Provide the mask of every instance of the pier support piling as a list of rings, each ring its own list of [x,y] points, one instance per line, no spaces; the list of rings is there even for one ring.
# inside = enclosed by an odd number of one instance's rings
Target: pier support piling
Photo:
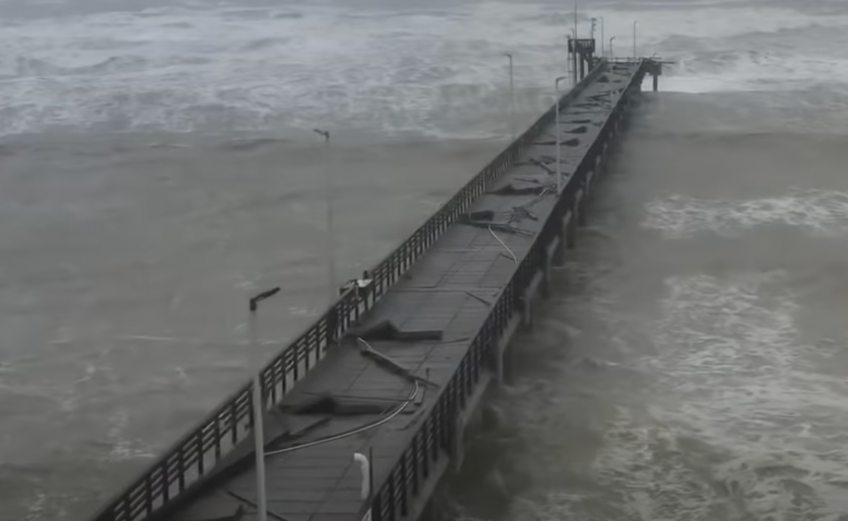
[[[565,245],[567,249],[574,249],[576,246],[576,220],[574,213],[577,209],[577,205],[573,205],[572,210],[568,213],[563,221],[565,240]]]

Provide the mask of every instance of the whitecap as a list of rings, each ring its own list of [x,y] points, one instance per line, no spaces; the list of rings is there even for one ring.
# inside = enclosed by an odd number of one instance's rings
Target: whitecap
[[[0,135],[58,130],[153,131],[179,132],[284,130],[307,132],[322,121],[392,135],[411,133],[437,138],[502,137],[508,129],[504,108],[508,83],[505,51],[514,52],[518,114],[529,119],[548,105],[550,71],[562,67],[561,52],[563,41],[561,25],[549,23],[558,16],[568,20],[571,11],[539,4],[481,4],[457,6],[446,12],[394,11],[388,27],[383,16],[350,16],[368,14],[347,7],[306,6],[296,20],[264,15],[256,19],[229,16],[230,9],[159,9],[141,13],[102,12],[83,17],[33,19],[24,25],[9,27],[0,36],[7,51],[0,59],[0,102],[5,108]],[[839,62],[839,56],[805,55],[801,44],[786,55],[760,53],[727,54],[715,70],[705,70],[697,52],[726,54],[739,46],[732,39],[760,30],[775,34],[784,29],[815,30],[848,24],[846,17],[820,17],[772,7],[738,8],[728,17],[723,6],[702,4],[684,12],[671,7],[654,8],[648,18],[637,12],[595,10],[606,19],[606,37],[630,35],[632,19],[639,18],[638,46],[641,53],[659,53],[680,62],[662,80],[664,91],[682,82],[695,89],[721,90],[762,87],[761,79],[774,80],[769,88],[786,88],[791,78],[816,79],[823,75],[848,81],[848,62]],[[686,34],[694,45],[674,45],[674,35]],[[630,46],[622,41],[617,54],[626,53]],[[131,54],[114,54],[128,48]]]
[[[642,223],[644,227],[658,230],[670,238],[686,238],[702,232],[710,232],[726,236],[736,235],[759,226],[774,224],[797,227],[807,232],[824,236],[842,236],[848,233],[848,194],[836,191],[814,190],[790,191],[786,196],[740,200],[706,199],[676,195],[652,201],[647,206],[646,216]]]

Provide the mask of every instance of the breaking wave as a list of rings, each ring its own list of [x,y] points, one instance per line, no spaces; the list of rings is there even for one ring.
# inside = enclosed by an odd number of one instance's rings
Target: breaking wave
[[[508,82],[504,51],[515,54],[519,114],[534,115],[550,102],[549,71],[563,67],[559,55],[563,43],[561,27],[571,19],[570,9],[554,9],[545,5],[483,4],[436,10],[366,11],[350,7],[310,6],[296,12],[262,8],[149,9],[137,12],[102,12],[83,17],[7,21],[0,38],[7,51],[0,59],[0,136],[54,131],[167,132],[251,131],[300,133],[329,120],[340,128],[367,129],[390,135],[413,133],[430,137],[502,137],[509,127],[504,112]],[[658,54],[677,61],[662,80],[664,90],[702,91],[808,88],[826,73],[829,83],[848,83],[848,64],[841,52],[848,39],[848,16],[805,13],[779,7],[735,7],[729,17],[724,6],[709,1],[678,10],[673,6],[651,10],[651,17],[640,19],[639,54]],[[639,13],[598,9],[595,14],[606,17],[606,37],[620,36],[616,55],[628,54],[631,22]],[[578,18],[585,27],[588,13],[581,13]]]
[[[665,235],[674,238],[689,237],[701,232],[713,232],[721,235],[734,236],[756,227],[773,224],[797,227],[813,234],[827,236],[842,236],[848,234],[848,193],[822,190],[790,191],[787,196],[736,201],[701,199],[679,195],[653,201],[647,205],[647,214],[642,226],[662,231]]]

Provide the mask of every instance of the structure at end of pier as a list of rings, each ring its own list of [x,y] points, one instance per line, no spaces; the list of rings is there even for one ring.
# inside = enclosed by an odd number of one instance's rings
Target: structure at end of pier
[[[663,70],[663,64],[673,64],[669,61],[652,58],[650,59],[646,59],[643,66],[646,74],[649,74],[652,78],[652,84],[654,93],[658,91],[658,80],[660,75],[661,77]]]
[[[592,58],[583,60],[591,67],[576,85],[473,178],[385,259],[359,279],[345,285],[337,302],[260,371],[166,452],[94,517],[94,521],[395,521],[419,519],[443,474],[462,465],[464,432],[475,419],[487,387],[501,383],[509,372],[510,339],[520,327],[531,327],[538,300],[550,291],[552,270],[577,243],[577,228],[587,222],[586,205],[621,135],[645,75],[660,76],[663,62],[650,59],[611,62]]]
[[[662,75],[663,65],[670,65],[674,62],[653,57],[635,59],[631,58],[615,59],[608,59],[595,57],[596,47],[596,40],[592,38],[573,38],[569,37],[567,50],[569,59],[569,64],[575,84],[584,79],[587,70],[591,70],[603,61],[615,63],[630,63],[641,62],[644,74],[652,75],[653,91],[658,92],[658,78]]]

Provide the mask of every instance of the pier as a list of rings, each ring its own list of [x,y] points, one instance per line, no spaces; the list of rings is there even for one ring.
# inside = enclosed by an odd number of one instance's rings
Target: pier
[[[576,228],[585,223],[585,208],[597,176],[602,173],[647,75],[653,76],[655,91],[663,62],[649,59],[607,61],[581,55],[580,67],[586,75],[377,266],[344,285],[336,303],[262,369],[258,378],[245,383],[99,511],[92,521],[392,521],[420,519],[442,476],[463,464],[463,434],[473,421],[488,387],[503,382],[510,339],[520,327],[532,327],[534,311],[550,288],[552,270],[576,243]],[[257,469],[264,475],[267,510],[260,517]],[[264,458],[256,459],[256,438],[263,439]],[[254,404],[263,414],[254,418]]]

